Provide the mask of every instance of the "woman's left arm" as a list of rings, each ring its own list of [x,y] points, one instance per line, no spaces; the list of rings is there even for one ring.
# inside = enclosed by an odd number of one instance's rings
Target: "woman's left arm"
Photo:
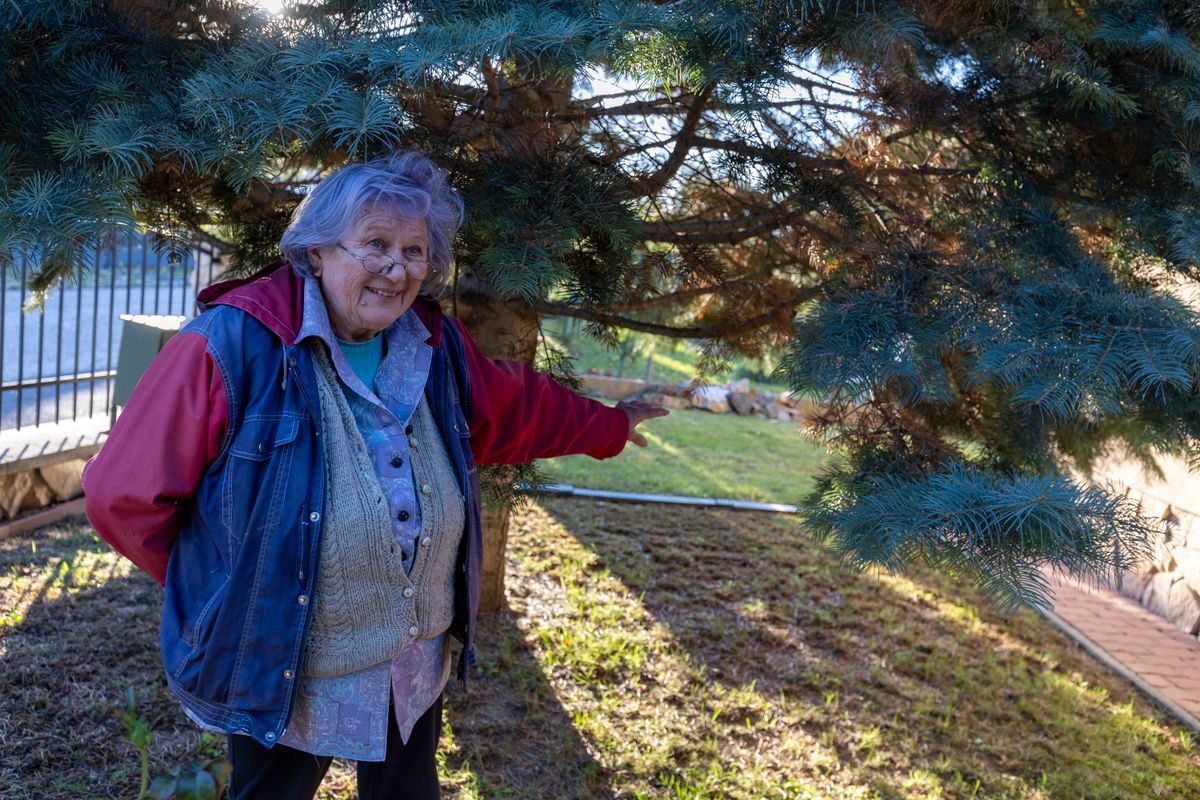
[[[229,407],[225,383],[202,335],[184,330],[171,338],[138,383],[101,450],[86,465],[82,476],[88,517],[98,534],[162,585],[166,577],[169,556],[189,507],[188,503],[208,465],[218,457],[228,429]]]
[[[642,420],[667,414],[666,410],[644,403],[622,403],[612,407],[576,394],[553,379],[521,362],[489,359],[478,347],[458,320],[447,318],[447,324],[455,324],[462,333],[471,385],[470,425],[472,450],[477,463],[523,463],[537,459],[573,454],[586,454],[596,458],[608,458],[620,453],[628,440],[645,447],[646,440],[635,428]]]

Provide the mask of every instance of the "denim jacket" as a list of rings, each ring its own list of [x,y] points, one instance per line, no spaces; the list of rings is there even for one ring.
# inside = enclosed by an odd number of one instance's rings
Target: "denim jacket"
[[[160,642],[168,684],[189,713],[204,724],[273,745],[288,724],[316,584],[324,500],[322,432],[314,369],[307,348],[295,342],[302,311],[302,280],[278,261],[254,278],[217,285],[200,296],[207,309],[172,338],[140,382],[101,451],[87,466],[84,477],[88,515],[99,534],[165,586]],[[480,591],[482,540],[477,462],[512,463],[575,452],[606,458],[622,450],[629,429],[625,413],[579,396],[522,364],[487,359],[457,321],[443,316],[435,303],[420,300],[414,307],[431,333],[433,354],[425,393],[467,504],[466,526],[458,561],[452,634],[464,643],[457,666],[460,681],[475,658],[473,641]]]

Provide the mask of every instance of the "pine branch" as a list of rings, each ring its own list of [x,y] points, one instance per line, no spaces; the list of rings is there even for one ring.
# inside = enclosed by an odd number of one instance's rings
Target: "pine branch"
[[[702,286],[654,295],[638,300],[632,300],[618,303],[606,304],[605,309],[612,313],[624,313],[632,311],[640,311],[672,305],[678,305],[686,301],[716,293],[726,293],[735,292],[750,281],[731,281],[721,285],[713,286]]]
[[[831,241],[837,237],[802,218],[810,213],[810,209],[779,209],[767,208],[734,220],[706,220],[700,219],[647,221],[641,224],[637,235],[642,241],[669,242],[680,244],[738,244],[753,238],[769,234],[786,226],[796,226],[820,240]]]
[[[689,109],[681,128],[674,137],[675,143],[672,151],[666,161],[653,173],[634,178],[628,190],[628,196],[633,197],[654,195],[670,182],[682,165],[695,140],[695,133],[699,126],[702,115],[715,87],[715,84],[709,84],[700,91],[689,104]]]
[[[918,559],[975,578],[1003,611],[1026,605],[1048,608],[1052,600],[1040,569],[1047,567],[1078,577],[1119,575],[1148,554],[1159,531],[1128,499],[1054,475],[1008,475],[953,462],[928,475],[909,478],[874,474],[855,478],[846,466],[825,474],[811,498],[813,509],[806,517],[807,525],[850,563],[861,568],[876,566],[899,571]]]
[[[782,312],[799,306],[819,293],[819,288],[808,288],[785,297],[770,311],[741,319],[734,319],[708,326],[675,326],[652,323],[563,302],[538,300],[530,303],[532,308],[542,314],[573,317],[608,326],[673,338],[706,339],[720,339],[741,336],[778,321]]]

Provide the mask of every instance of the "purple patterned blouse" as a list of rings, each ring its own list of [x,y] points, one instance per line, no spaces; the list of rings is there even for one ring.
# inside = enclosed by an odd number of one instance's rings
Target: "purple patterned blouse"
[[[444,634],[410,644],[389,660],[347,675],[320,678],[306,675],[299,681],[291,721],[278,742],[305,752],[363,761],[384,761],[388,726],[389,692],[394,702],[396,724],[405,743],[418,719],[431,707],[448,682],[450,664],[448,635]],[[413,312],[407,312],[383,332],[386,351],[377,373],[374,390],[364,385],[349,365],[335,339],[318,282],[310,277],[305,280],[303,321],[298,340],[314,335],[328,345],[331,357],[389,505],[393,535],[401,550],[405,571],[412,569],[420,526],[420,513],[409,456],[410,435],[405,429],[423,394],[432,354],[427,330]]]

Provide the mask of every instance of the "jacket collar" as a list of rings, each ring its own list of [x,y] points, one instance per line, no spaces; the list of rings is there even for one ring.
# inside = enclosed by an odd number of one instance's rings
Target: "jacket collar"
[[[201,311],[220,305],[234,306],[249,314],[262,323],[288,345],[295,344],[303,323],[304,281],[284,259],[276,259],[250,277],[220,282],[206,288],[197,296]],[[436,348],[441,344],[444,315],[437,302],[423,297],[418,297],[412,308],[430,334],[429,344]]]

